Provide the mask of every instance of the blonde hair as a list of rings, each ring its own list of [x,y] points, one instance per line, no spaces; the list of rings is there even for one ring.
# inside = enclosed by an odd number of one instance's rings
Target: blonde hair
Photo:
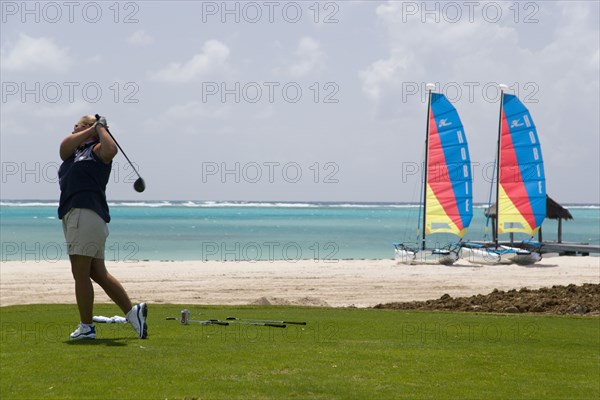
[[[92,125],[96,122],[96,119],[94,115],[84,115],[86,116],[82,116],[79,121],[80,122],[83,124],[91,126]]]

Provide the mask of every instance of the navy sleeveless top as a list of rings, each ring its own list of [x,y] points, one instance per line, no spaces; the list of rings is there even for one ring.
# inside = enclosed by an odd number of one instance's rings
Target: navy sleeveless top
[[[93,151],[94,146],[100,142],[96,140],[87,143],[79,147],[72,156],[65,160],[60,167],[58,172],[60,189],[61,191],[58,212],[59,219],[61,219],[73,208],[84,208],[94,210],[106,223],[110,222],[110,216],[105,191],[111,172],[112,162],[106,165]]]

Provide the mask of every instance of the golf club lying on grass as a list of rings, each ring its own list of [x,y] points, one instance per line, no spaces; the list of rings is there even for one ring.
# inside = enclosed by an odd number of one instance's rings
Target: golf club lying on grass
[[[306,325],[306,322],[283,321],[271,320],[251,319],[247,319],[232,317],[227,317],[226,320],[229,321],[237,321],[252,322],[267,323],[288,324],[302,325]]]
[[[133,164],[129,159],[123,150],[109,130],[105,125],[105,128],[117,146],[131,166],[136,174],[137,174],[138,178],[134,183],[134,189],[138,192],[142,193],[145,189],[145,183],[143,179],[140,175],[137,170]],[[101,118],[99,114],[96,114],[95,117],[97,121]]]
[[[263,326],[281,328],[286,328],[285,324],[278,323],[274,323],[255,321],[236,321],[232,320],[228,321],[223,321],[214,319],[206,320],[196,320],[188,319],[186,323],[182,322],[182,324],[186,325],[190,323],[197,323],[203,325],[211,325],[211,324],[224,326],[228,326],[232,322],[238,324],[242,324],[259,326]],[[167,317],[166,320],[171,320],[182,321],[175,317]]]
[[[267,321],[263,321],[241,320],[230,320],[228,317],[227,321],[213,320],[209,320],[215,323],[222,323],[224,322],[229,324],[230,323],[242,324],[249,325],[264,326],[280,328],[286,328],[286,325],[282,323],[279,323]]]
[[[229,323],[224,321],[210,320],[192,320],[190,319],[186,321],[196,323],[203,325],[208,325],[212,324],[216,325],[227,326],[229,325]],[[166,320],[174,320],[178,321],[179,319],[175,317],[167,317]]]

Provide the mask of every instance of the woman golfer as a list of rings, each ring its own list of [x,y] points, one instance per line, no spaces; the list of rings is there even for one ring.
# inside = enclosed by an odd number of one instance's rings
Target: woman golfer
[[[112,160],[118,152],[116,144],[107,131],[107,120],[102,116],[97,122],[94,116],[89,115],[81,118],[74,127],[74,131],[61,142],[60,149],[60,156],[63,162],[58,171],[61,192],[58,213],[62,223],[75,284],[75,293],[80,316],[80,325],[70,336],[71,340],[86,339],[96,339],[96,330],[92,320],[94,296],[92,280],[96,282],[121,309],[141,339],[147,338],[147,305],[143,303],[133,306],[125,290],[118,280],[107,271],[104,260],[105,243],[108,235],[109,211],[105,192],[111,171]]]

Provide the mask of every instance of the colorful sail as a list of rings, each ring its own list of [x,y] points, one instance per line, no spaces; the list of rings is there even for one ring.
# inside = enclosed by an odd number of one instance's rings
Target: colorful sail
[[[427,170],[425,217],[425,228],[427,234],[444,232],[453,233],[461,237],[466,233],[472,218],[472,186],[471,167],[467,141],[462,123],[456,110],[443,94],[432,93],[429,120]]]
[[[498,200],[498,233],[515,232],[523,232],[531,235],[535,234],[541,225],[546,215],[546,193],[544,169],[541,149],[535,125],[528,110],[515,95],[503,94],[503,106],[501,118]]]

